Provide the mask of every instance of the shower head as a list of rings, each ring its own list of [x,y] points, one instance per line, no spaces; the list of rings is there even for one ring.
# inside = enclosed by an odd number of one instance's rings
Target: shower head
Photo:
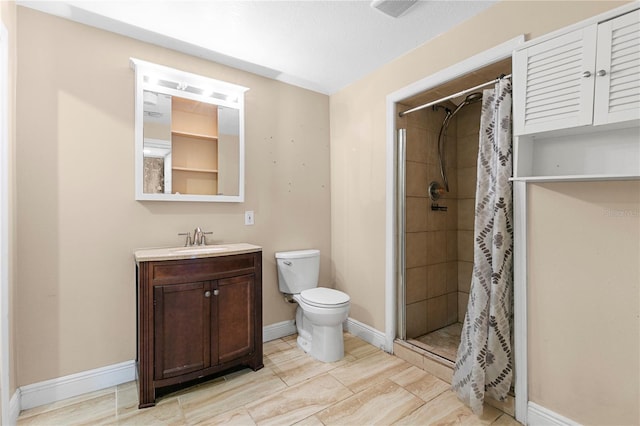
[[[476,92],[468,95],[465,99],[463,103],[469,104],[472,103],[480,101],[482,99],[483,95],[481,92]]]
[[[482,100],[483,94],[480,92],[476,92],[469,94],[455,109],[451,115],[450,114],[449,121],[455,115],[464,107],[473,103],[475,103],[481,100]]]

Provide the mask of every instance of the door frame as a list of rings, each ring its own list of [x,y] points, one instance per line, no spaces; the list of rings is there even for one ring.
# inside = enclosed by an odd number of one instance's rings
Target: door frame
[[[385,259],[385,345],[389,352],[393,352],[393,343],[396,337],[398,312],[396,280],[397,273],[396,266],[396,211],[397,207],[396,198],[396,134],[396,103],[410,97],[443,84],[491,64],[511,57],[514,50],[524,44],[526,36],[520,35],[503,43],[406,86],[386,96],[386,207],[385,238],[386,242]],[[522,293],[524,288],[513,289],[518,294],[514,296],[514,346],[516,419],[526,423],[527,403],[528,398],[527,391],[526,330],[526,295]]]
[[[9,337],[10,323],[9,306],[9,270],[10,266],[9,255],[9,128],[9,93],[8,76],[9,72],[8,53],[9,48],[8,37],[8,31],[4,23],[0,22],[0,405],[2,414],[0,424],[12,424],[10,420],[11,415],[9,389],[10,384],[9,375],[10,362]]]

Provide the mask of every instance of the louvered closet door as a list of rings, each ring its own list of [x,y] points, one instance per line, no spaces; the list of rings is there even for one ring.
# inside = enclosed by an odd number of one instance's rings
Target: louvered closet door
[[[603,124],[640,119],[640,9],[607,22],[598,25],[594,118],[594,124]]]
[[[596,26],[593,25],[552,39],[514,53],[514,131],[516,135],[529,134],[592,124],[594,83],[593,73],[595,66]]]

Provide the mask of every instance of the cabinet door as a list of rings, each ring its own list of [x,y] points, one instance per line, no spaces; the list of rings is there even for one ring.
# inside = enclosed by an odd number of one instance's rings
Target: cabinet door
[[[154,287],[154,359],[155,364],[154,375],[156,380],[177,376],[210,367],[210,344],[211,334],[210,325],[211,285],[207,282],[195,282],[197,283],[175,284]]]
[[[218,293],[216,298],[217,310],[217,319],[212,315],[213,326],[217,329],[217,339],[213,336],[213,341],[217,340],[217,363],[223,363],[254,352],[255,294],[255,280],[254,275],[245,275],[216,281]],[[215,356],[212,362],[216,362]]]
[[[640,9],[598,25],[598,36],[595,85],[594,124],[605,124],[640,119]]]
[[[593,113],[594,72],[595,64],[597,27],[593,25],[552,39],[514,53],[513,61],[514,113],[514,134],[519,135],[536,133],[591,124]]]

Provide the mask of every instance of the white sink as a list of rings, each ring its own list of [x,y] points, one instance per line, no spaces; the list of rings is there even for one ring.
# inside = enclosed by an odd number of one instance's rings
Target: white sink
[[[225,246],[201,246],[199,247],[188,247],[180,248],[172,250],[172,253],[179,254],[200,254],[220,252],[229,250],[229,248]]]

